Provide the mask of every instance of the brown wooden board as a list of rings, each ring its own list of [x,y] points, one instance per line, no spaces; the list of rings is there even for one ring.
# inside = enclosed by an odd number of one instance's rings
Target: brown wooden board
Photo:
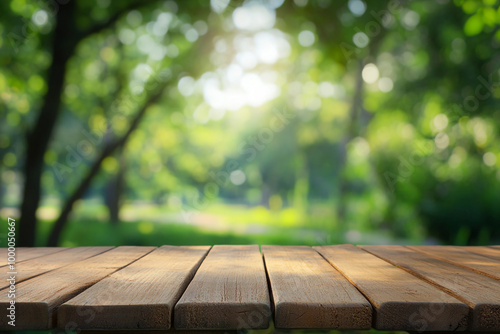
[[[275,328],[311,328],[342,329],[367,329],[371,328],[372,314],[371,305],[360,292],[312,248],[303,246],[263,246],[262,250],[273,296],[275,315]]]
[[[51,329],[55,324],[53,314],[56,308],[63,303],[115,271],[129,264],[154,249],[153,247],[144,247],[122,246],[98,255],[52,271],[25,281],[16,285],[16,329]],[[0,293],[0,309],[6,309],[10,301],[4,288]],[[0,319],[0,329],[13,329],[8,324],[9,318],[3,315]]]
[[[24,261],[18,264],[15,269],[16,275],[16,282],[20,282],[53,270],[96,255],[102,253],[111,249],[113,247],[78,247],[74,248],[68,248],[62,251]],[[0,276],[2,279],[0,285],[0,289],[4,289],[10,285],[7,279],[12,274],[5,270]]]
[[[15,263],[17,263],[44,256],[65,250],[67,248],[59,247],[19,247],[15,249]],[[0,267],[8,265],[8,248],[0,248]]]
[[[128,330],[93,330],[90,329],[86,330],[82,330],[78,331],[78,334],[133,334],[137,333],[144,334],[241,334],[241,332],[234,330],[218,330],[220,331],[214,330],[177,330],[173,329],[165,330],[142,330],[138,331]]]
[[[411,249],[452,264],[460,266],[495,279],[500,279],[500,259],[499,261],[477,254],[468,251],[462,248],[455,246],[407,246]]]
[[[491,247],[475,246],[469,246],[465,247],[461,247],[461,248],[473,253],[488,257],[498,261],[500,261],[500,248]]]
[[[65,303],[58,309],[58,326],[63,328],[67,323],[73,323],[80,329],[112,329],[116,330],[137,329],[153,329],[170,330],[173,308],[192,278],[194,274],[210,248],[206,246],[187,246],[183,247],[169,246],[163,246],[124,268],[114,273]]]
[[[375,310],[373,327],[380,330],[414,330],[418,331],[445,330],[462,330],[467,327],[468,307],[463,303],[428,283],[352,245],[339,245],[335,246],[329,246],[313,247],[322,255],[353,284],[358,288],[370,302]]]
[[[269,327],[270,304],[264,264],[257,245],[235,246],[218,245],[212,248],[174,309],[174,323],[176,329],[241,329],[246,328],[263,329]]]
[[[376,255],[386,260],[411,272],[415,275],[437,286],[453,295],[468,305],[472,311],[471,319],[469,322],[469,329],[476,331],[500,331],[500,281],[491,278],[428,256],[401,246],[363,246],[363,248]]]

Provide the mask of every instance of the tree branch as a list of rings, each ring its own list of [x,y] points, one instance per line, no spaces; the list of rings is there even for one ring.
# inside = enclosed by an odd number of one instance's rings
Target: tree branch
[[[165,85],[155,93],[149,97],[136,114],[125,133],[119,138],[107,145],[105,147],[99,156],[94,162],[85,177],[83,178],[78,186],[65,203],[64,206],[51,231],[48,242],[48,246],[57,246],[62,231],[69,215],[75,202],[83,196],[94,178],[98,173],[105,158],[109,157],[116,149],[123,147],[130,136],[137,127],[144,116],[146,112],[146,110],[160,98],[165,88]]]
[[[78,40],[81,40],[89,36],[97,33],[110,27],[114,24],[125,14],[132,10],[137,9],[141,7],[146,6],[158,1],[159,0],[143,0],[141,1],[137,1],[130,4],[117,11],[110,17],[106,21],[96,24],[88,29],[84,30],[79,33]]]

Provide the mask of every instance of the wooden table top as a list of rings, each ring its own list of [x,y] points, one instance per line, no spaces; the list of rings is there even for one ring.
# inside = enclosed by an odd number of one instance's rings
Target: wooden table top
[[[257,245],[234,246],[219,245],[215,246],[109,247],[45,248],[17,248],[15,268],[7,265],[7,248],[0,249],[0,264],[4,278],[0,286],[0,308],[6,312],[11,300],[7,294],[12,287],[7,279],[15,275],[15,329],[116,330],[215,330],[265,329],[272,325],[284,329],[366,329],[416,331],[500,331],[500,246],[476,247],[438,246],[368,246],[336,245],[315,247],[297,246],[262,246],[260,251]],[[0,317],[0,330],[14,329],[9,323],[10,319],[4,315]]]

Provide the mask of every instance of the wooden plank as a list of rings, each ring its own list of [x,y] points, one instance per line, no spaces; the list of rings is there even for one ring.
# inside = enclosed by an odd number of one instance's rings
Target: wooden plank
[[[114,273],[62,305],[58,311],[58,326],[64,328],[67,323],[75,324],[80,329],[112,329],[116,330],[133,329],[152,329],[167,330],[171,328],[172,311],[174,306],[189,283],[210,248],[206,246],[193,246],[189,247],[163,246],[121,270]]]
[[[113,247],[78,247],[76,248],[69,248],[59,252],[52,253],[48,255],[24,261],[16,266],[15,272],[17,272],[16,277],[16,283],[20,282],[53,270],[96,255],[102,253],[111,249]],[[0,276],[2,280],[0,284],[0,289],[4,289],[11,284],[6,280],[10,275],[7,270],[4,270]]]
[[[394,266],[352,245],[313,247],[320,253],[353,284],[358,288],[370,302],[375,311],[373,327],[380,330],[414,330],[418,331],[461,330],[467,328],[468,307],[457,299],[443,292],[437,288]]]
[[[15,263],[17,263],[44,256],[62,251],[66,249],[62,247],[18,247],[15,252],[16,256]],[[8,248],[0,248],[0,267],[6,266],[8,264],[7,260]]]
[[[122,246],[98,255],[52,271],[20,283],[16,285],[16,320],[16,329],[51,329],[55,324],[54,311],[58,306],[115,271],[127,265],[153,250],[155,247],[144,247]],[[5,288],[0,294],[0,308],[5,310],[10,303]],[[0,330],[13,328],[7,324],[9,317],[0,317]]]
[[[453,295],[467,304],[472,310],[472,316],[469,325],[469,330],[480,331],[500,331],[500,281],[482,275],[471,271],[425,255],[402,246],[363,246],[363,248],[380,257],[411,272],[415,275],[437,286]]]
[[[263,246],[262,250],[273,296],[275,312],[275,328],[342,329],[370,329],[372,320],[372,307],[359,291],[312,248],[304,246]]]
[[[225,330],[216,331],[194,330],[191,331],[187,330],[167,329],[169,330],[143,330],[135,332],[128,330],[114,330],[92,329],[83,329],[79,331],[78,330],[78,334],[132,334],[138,332],[142,334],[240,334],[242,333],[236,330],[231,331]]]
[[[428,331],[424,332],[414,331],[409,331],[406,333],[411,334],[423,334],[421,333],[430,334],[450,334],[450,331]],[[467,330],[465,331],[461,331],[457,333],[464,334],[492,334],[497,332],[493,332],[487,331],[489,332],[481,331],[471,331]]]
[[[227,329],[264,329],[269,326],[270,304],[265,271],[263,260],[257,245],[237,246],[217,245],[212,248],[188,287],[175,307],[174,314],[174,324],[176,329],[204,329],[208,330]]]
[[[498,249],[497,249],[493,247],[473,246],[468,246],[464,247],[460,247],[470,252],[491,258],[495,260],[500,261],[500,248]]]
[[[190,330],[180,330],[170,329],[168,330],[140,330],[139,333],[144,334],[241,334],[241,332],[234,330]],[[89,329],[87,330],[79,330],[77,334],[130,334],[137,333],[130,330],[93,330]]]
[[[460,247],[454,246],[407,246],[411,249],[441,260],[487,276],[496,279],[500,279],[500,261],[496,261],[487,257],[470,252]]]

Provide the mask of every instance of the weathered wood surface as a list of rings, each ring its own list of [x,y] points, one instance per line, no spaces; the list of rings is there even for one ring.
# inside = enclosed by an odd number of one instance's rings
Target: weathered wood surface
[[[469,246],[465,247],[460,247],[470,252],[481,255],[500,261],[500,248],[492,247],[472,246]]]
[[[175,329],[241,329],[245,328],[264,329],[268,327],[270,314],[270,302],[263,260],[257,245],[247,246],[231,246],[219,245],[213,247],[201,265],[193,279],[175,307],[174,314]]]
[[[323,258],[315,251],[309,247],[301,246],[263,246],[262,248],[274,303],[275,323],[275,328],[291,328],[370,329],[372,320],[372,311],[371,306],[361,293]]]
[[[60,331],[83,330],[89,333],[117,333],[136,330],[160,333],[228,333],[247,328],[263,329],[268,327],[270,318],[274,316],[276,327],[288,329],[314,328],[323,329],[367,329],[371,325],[377,329],[423,332],[448,332],[453,330],[478,333],[485,332],[500,332],[500,280],[498,276],[500,247],[479,247],[361,246],[339,245],[310,248],[303,246],[263,246],[262,255],[257,246],[209,246],[117,247],[50,248],[18,250],[16,265],[16,329],[47,329],[59,327]],[[0,290],[0,308],[7,312],[9,286]],[[7,324],[9,320],[5,313],[0,319],[0,330],[12,330]],[[4,274],[11,268],[4,266]]]
[[[473,253],[459,247],[453,246],[408,246],[408,248],[438,259],[476,272],[496,279],[500,279],[500,260],[496,261],[488,257]]]
[[[174,329],[164,330],[141,330],[137,331],[129,330],[101,330],[83,329],[78,331],[78,334],[132,334],[136,333],[147,334],[241,334],[241,332],[236,330],[178,330]]]
[[[437,286],[451,294],[465,303],[471,308],[472,312],[469,325],[469,330],[480,331],[500,331],[500,281],[451,264],[423,254],[402,246],[364,246],[363,248],[398,266],[404,268],[420,278]]]
[[[173,308],[209,250],[209,246],[187,246],[183,247],[169,246],[163,246],[140,259],[121,270],[114,273],[65,303],[58,309],[58,325],[63,328],[68,323],[75,323],[79,329],[170,329]]]
[[[69,248],[60,252],[52,252],[51,254],[23,261],[17,265],[15,270],[16,274],[16,282],[20,282],[47,272],[99,254],[111,249],[111,247],[79,247],[77,248]],[[7,279],[10,275],[8,271],[5,270],[0,276],[2,280],[0,284],[0,289],[3,289],[9,286]]]
[[[464,330],[467,326],[468,307],[462,302],[420,279],[352,245],[329,246],[315,247],[322,255],[368,298],[374,309],[374,328],[381,330],[414,330],[418,331],[427,330]],[[434,313],[439,309],[439,317]]]
[[[16,316],[19,321],[16,322],[16,329],[49,329],[55,326],[53,311],[64,302],[70,299],[95,283],[117,270],[131,263],[154,249],[153,247],[141,247],[121,246],[98,255],[52,271],[17,284],[16,289]],[[5,293],[0,293],[0,309],[6,309],[10,301]],[[0,318],[0,329],[12,329],[7,325],[8,318],[4,316]]]
[[[15,262],[16,264],[21,262],[55,253],[60,252],[66,249],[62,247],[20,247],[15,249]],[[0,267],[6,266],[8,263],[8,248],[0,248]]]

